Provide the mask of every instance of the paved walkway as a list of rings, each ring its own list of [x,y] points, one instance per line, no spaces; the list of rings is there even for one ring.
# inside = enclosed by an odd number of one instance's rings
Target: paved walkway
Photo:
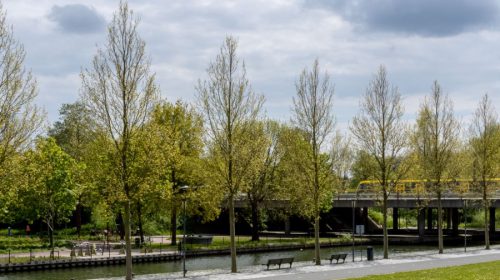
[[[431,260],[407,262],[405,263],[385,264],[381,263],[384,261],[377,261],[377,265],[371,265],[363,267],[340,269],[329,271],[307,272],[293,274],[269,276],[271,277],[253,278],[256,279],[265,279],[288,280],[297,279],[320,280],[343,279],[353,278],[373,275],[390,274],[400,272],[420,270],[436,268],[462,265],[500,260],[500,252],[497,253],[484,255],[474,255],[465,257],[445,258],[440,258]]]
[[[475,247],[469,248],[465,254],[463,248],[445,249],[445,254],[437,254],[436,250],[404,253],[396,255],[391,255],[391,259],[377,259],[373,261],[362,261],[352,262],[348,260],[343,264],[334,264],[330,265],[327,260],[320,266],[311,265],[311,262],[296,262],[291,269],[287,268],[279,270],[266,270],[260,266],[253,266],[242,268],[235,274],[229,273],[227,269],[220,269],[200,271],[189,271],[187,275],[189,279],[200,280],[224,280],[247,279],[258,279],[265,280],[269,279],[286,280],[298,279],[317,280],[346,279],[374,275],[388,274],[393,273],[462,265],[500,260],[500,246],[496,245],[490,250],[485,250],[480,247]],[[168,274],[144,275],[137,275],[135,279],[147,280],[154,279],[181,279],[183,274],[177,273],[166,273]]]

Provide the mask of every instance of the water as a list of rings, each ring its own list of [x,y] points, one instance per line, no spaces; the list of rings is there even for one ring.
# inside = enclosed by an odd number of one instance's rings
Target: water
[[[62,269],[53,270],[16,273],[0,275],[0,280],[37,280],[60,279],[73,279],[77,280],[114,277],[123,276],[125,272],[125,266],[115,265],[117,266],[109,266],[82,268]],[[307,249],[300,251],[288,251],[248,254],[239,255],[237,261],[239,267],[258,265],[266,263],[268,258],[294,257],[296,261],[311,261],[314,257],[314,249]],[[186,261],[186,267],[188,271],[215,269],[227,269],[229,272],[230,264],[230,256],[213,256],[209,257],[189,258]],[[150,274],[176,272],[182,271],[182,261],[176,261],[174,262],[152,263],[133,264],[133,270],[135,274]],[[418,252],[433,250],[437,251],[437,247],[421,246],[389,246],[390,254],[397,254],[413,252],[418,256]],[[324,248],[321,251],[322,258],[327,258],[334,253],[349,253],[346,261],[352,261],[352,247],[347,247]],[[366,259],[366,246],[358,246],[355,254],[358,261],[363,251],[363,259]],[[382,246],[374,246],[374,252],[375,258],[382,258]]]

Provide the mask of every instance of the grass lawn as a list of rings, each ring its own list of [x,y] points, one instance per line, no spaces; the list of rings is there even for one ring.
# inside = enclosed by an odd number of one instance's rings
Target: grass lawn
[[[500,261],[496,261],[492,262],[489,262],[459,266],[416,271],[382,275],[370,276],[354,279],[359,280],[411,280],[422,279],[431,280],[435,279],[444,280],[450,279],[457,280],[487,280],[500,279]]]

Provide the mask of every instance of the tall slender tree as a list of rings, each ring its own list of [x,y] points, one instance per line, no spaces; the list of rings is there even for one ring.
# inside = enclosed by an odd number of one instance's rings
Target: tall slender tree
[[[305,132],[306,140],[310,146],[308,159],[311,161],[303,164],[311,164],[312,170],[312,175],[306,187],[309,189],[312,197],[312,203],[315,237],[315,261],[316,265],[321,265],[319,235],[321,204],[322,193],[326,186],[326,182],[321,174],[320,159],[321,150],[328,136],[333,130],[335,123],[333,113],[333,101],[334,87],[330,80],[329,74],[325,73],[321,78],[319,64],[317,58],[314,62],[311,70],[304,69],[296,83],[296,96],[293,100],[294,105],[292,122],[300,129]]]
[[[353,120],[351,131],[355,137],[360,149],[366,151],[369,155],[375,159],[377,168],[373,170],[373,176],[378,182],[381,187],[382,198],[383,224],[383,236],[384,258],[388,258],[387,206],[387,201],[392,187],[391,181],[400,178],[403,172],[400,168],[401,162],[400,156],[401,156],[407,143],[407,129],[402,119],[404,110],[401,101],[401,95],[397,87],[391,86],[387,78],[386,70],[384,66],[380,66],[379,70],[370,84],[367,89],[363,99],[360,103],[360,113]]]
[[[8,218],[13,215],[8,210],[15,200],[15,181],[17,167],[15,166],[21,152],[25,150],[32,141],[34,136],[42,126],[43,118],[41,111],[34,103],[37,93],[37,83],[31,72],[25,69],[24,64],[26,53],[22,45],[14,37],[12,27],[8,25],[5,12],[0,2],[0,218]]]
[[[427,186],[436,196],[438,207],[437,213],[438,223],[438,245],[439,253],[443,253],[442,208],[442,197],[445,186],[444,179],[449,179],[451,163],[452,158],[458,143],[459,124],[454,115],[453,110],[453,106],[447,95],[443,94],[442,89],[436,80],[433,84],[431,96],[421,105],[415,133],[416,137],[415,143],[419,143],[415,148],[420,167],[422,171],[422,178],[427,181]]]
[[[484,215],[484,226],[485,248],[490,250],[489,225],[489,220],[492,217],[488,217],[489,209],[489,199],[491,190],[488,181],[498,175],[499,171],[498,163],[496,158],[500,151],[500,143],[497,138],[500,126],[496,112],[489,97],[486,93],[480,101],[469,129],[470,133],[470,145],[473,157],[473,174],[477,174],[482,190]]]
[[[258,117],[263,101],[263,97],[256,95],[252,90],[246,75],[246,69],[237,56],[237,40],[229,36],[225,40],[214,62],[210,63],[207,73],[208,77],[204,82],[199,82],[197,88],[200,105],[205,120],[207,132],[207,144],[214,160],[210,166],[215,184],[222,186],[228,204],[229,216],[231,258],[231,272],[237,272],[235,234],[235,222],[234,201],[235,197],[245,185],[244,180],[248,176],[253,157],[251,148],[253,140],[251,136],[251,126]]]
[[[120,201],[124,208],[125,241],[126,245],[126,280],[132,280],[132,261],[130,235],[131,207],[130,202],[138,187],[132,172],[134,162],[137,152],[133,143],[143,125],[146,121],[157,99],[157,89],[154,82],[154,76],[150,72],[150,61],[145,52],[145,42],[140,38],[137,28],[139,22],[125,2],[120,2],[118,12],[114,14],[113,18],[108,28],[107,44],[105,49],[100,49],[94,58],[90,69],[86,69],[81,73],[82,85],[82,99],[88,108],[93,114],[94,120],[107,134],[113,145],[113,151],[115,159],[114,168],[116,178],[113,182],[117,185],[115,196]]]

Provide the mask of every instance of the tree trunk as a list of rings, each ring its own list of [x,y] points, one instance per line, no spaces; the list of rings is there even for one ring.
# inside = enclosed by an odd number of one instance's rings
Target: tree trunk
[[[131,244],[131,230],[130,223],[131,219],[130,204],[130,200],[125,201],[125,215],[124,220],[125,234],[126,256],[126,280],[132,280],[132,265]]]
[[[52,219],[48,219],[47,222],[48,229],[49,241],[49,245],[52,251],[53,251],[54,247],[53,236],[53,228]]]
[[[177,236],[176,232],[177,228],[177,210],[176,195],[172,196],[171,207],[172,207],[171,220],[171,245],[176,245],[177,243]]]
[[[118,230],[120,236],[120,240],[124,240],[125,238],[125,228],[124,221],[123,217],[122,212],[119,212],[117,218],[119,226],[117,230]]]
[[[320,251],[319,234],[320,220],[319,211],[317,211],[317,212],[315,215],[314,232],[315,230],[315,264],[317,265],[321,265]]]
[[[138,223],[140,238],[141,244],[145,243],[144,242],[144,236],[142,220],[141,204],[138,201],[137,205]]]
[[[236,274],[237,270],[236,254],[235,233],[235,217],[234,202],[234,198],[233,194],[230,194],[229,201],[229,218],[230,236],[230,240],[231,262],[231,272]]]
[[[383,195],[383,252],[384,256],[383,257],[384,259],[388,259],[388,237],[387,218],[387,205],[388,195],[386,190],[384,190]]]
[[[78,237],[80,238],[81,231],[82,217],[82,207],[80,202],[78,202],[76,206],[76,214],[75,212],[76,218],[75,216],[76,228]]]
[[[258,203],[259,202],[255,201],[251,203],[252,219],[252,241],[259,241],[259,229],[260,221],[259,212]]]
[[[441,192],[438,192],[438,207],[437,211],[438,225],[438,244],[439,254],[442,254],[443,252],[443,227],[442,229],[443,220],[442,209]]]

